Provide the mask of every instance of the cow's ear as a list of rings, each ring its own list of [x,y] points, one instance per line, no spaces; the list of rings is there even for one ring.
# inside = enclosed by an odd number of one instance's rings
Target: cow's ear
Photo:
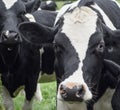
[[[40,0],[34,0],[32,1],[24,2],[26,8],[26,12],[29,13],[36,11],[40,6],[41,2]]]
[[[113,61],[106,59],[104,59],[104,64],[105,68],[106,68],[111,72],[114,77],[118,77],[120,74],[120,65],[119,65]]]
[[[21,23],[18,28],[19,28],[20,34],[22,34],[23,39],[28,42],[31,43],[40,45],[39,44],[47,43],[51,43],[53,41],[54,37],[54,30],[53,29],[48,27],[41,24],[40,24],[33,22],[23,22],[25,23]]]
[[[102,26],[104,35],[105,42],[113,42],[111,41],[116,42],[114,41],[120,42],[120,30],[119,29],[115,30],[112,30],[107,26],[103,24]]]

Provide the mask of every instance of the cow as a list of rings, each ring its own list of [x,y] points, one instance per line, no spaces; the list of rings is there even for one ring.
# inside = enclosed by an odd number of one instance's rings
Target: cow
[[[52,52],[52,57],[50,57],[50,61],[46,54],[51,54],[51,50],[49,53],[49,47],[44,47],[44,52],[41,59],[39,50],[42,46],[35,45],[31,42],[32,38],[34,43],[34,38],[31,37],[31,39],[26,40],[26,38],[22,36],[18,28],[18,25],[23,22],[27,21],[29,19],[25,16],[26,10],[26,5],[20,0],[14,0],[10,1],[6,0],[0,0],[0,69],[2,84],[3,94],[2,92],[3,102],[6,110],[14,110],[14,106],[13,102],[12,97],[15,97],[22,88],[24,88],[26,96],[22,110],[32,110],[32,104],[36,90],[37,83],[39,76],[40,70],[41,72],[50,74],[53,73],[53,63],[49,62],[54,58],[54,56]],[[50,27],[45,26],[41,26],[44,27],[47,32],[51,32],[52,30],[48,28]],[[44,35],[49,36],[50,36],[51,39],[54,35],[50,33]],[[45,20],[47,20],[43,18],[39,18]],[[42,35],[42,30],[41,33]]]
[[[47,0],[49,1],[42,1],[40,5],[40,8],[39,9],[45,10],[56,11],[57,7],[57,3],[56,5],[55,1],[51,0]]]
[[[120,10],[118,3],[114,1],[105,0],[105,1],[96,0],[92,1],[93,0],[87,1],[88,0],[83,1],[81,0],[68,5],[64,7],[63,8],[62,12],[58,15],[58,20],[60,17],[60,21],[62,18],[62,26],[61,30],[55,38],[55,41],[58,45],[56,55],[57,53],[57,61],[56,61],[58,65],[64,65],[66,66],[65,61],[68,57],[66,59],[64,51],[68,51],[67,46],[66,47],[67,41],[64,45],[62,42],[62,39],[65,43],[65,39],[69,41],[77,52],[81,66],[77,69],[81,68],[79,73],[83,74],[83,77],[85,81],[91,90],[91,91],[93,95],[92,101],[94,102],[89,101],[88,102],[88,108],[89,110],[93,110],[93,106],[91,103],[95,103],[104,93],[108,87],[113,88],[117,85],[117,82],[116,77],[111,76],[108,71],[104,68],[102,60],[103,58],[107,58],[114,61],[118,63],[120,62],[119,51],[120,50],[116,51],[120,48],[119,46],[119,42],[116,44],[113,43],[116,42],[115,38],[117,33],[119,37],[119,31],[117,32],[111,31],[120,28],[119,18],[120,18],[119,12]],[[66,79],[62,83],[62,87],[59,87],[58,92],[58,97],[63,97],[59,99],[63,100],[64,98],[64,100],[68,98],[69,102],[71,97],[66,96],[70,96],[69,90],[72,94],[70,86],[67,84],[66,80],[70,79],[68,76],[68,79],[63,78],[63,80]],[[89,14],[86,18],[86,14],[91,10],[98,15],[97,19],[98,19],[95,24],[96,29],[92,29],[94,26],[92,25],[92,21]],[[83,14],[82,12],[82,6],[80,10],[75,8],[78,6],[79,5],[80,7],[83,3],[84,4],[83,6],[85,6],[90,9],[89,11],[87,9],[85,13],[84,14],[85,8],[83,8]],[[105,35],[108,36],[113,36],[113,38],[111,41],[111,43],[107,41],[104,33],[108,33]],[[65,73],[68,75],[64,69],[65,67],[63,67],[63,70],[58,68],[57,69],[58,73]],[[98,30],[100,24],[104,24],[107,26],[102,26],[101,31]],[[65,102],[62,103],[66,106],[65,110],[69,109],[69,105],[63,103]],[[96,34],[99,33],[104,37],[100,37]],[[98,23],[99,19],[103,22],[102,23]],[[95,32],[89,33],[91,29]],[[89,34],[87,38],[88,39],[85,38],[86,34]],[[106,46],[108,50],[104,52]],[[115,49],[115,50],[111,51],[111,47]],[[118,48],[114,47],[112,47],[116,45],[118,46]],[[87,26],[83,29],[84,24]],[[76,31],[73,31],[73,26]],[[108,29],[109,26],[112,30]],[[105,5],[103,4],[107,4],[107,8]],[[95,19],[95,17],[93,14],[93,18]],[[107,32],[101,32],[104,31],[105,29],[106,31]],[[61,62],[64,57],[63,62],[59,63]],[[76,9],[76,15],[75,14],[75,9]],[[89,102],[91,102],[90,105],[89,107]],[[81,23],[81,29],[80,27],[79,23],[80,25]],[[70,66],[71,62],[69,62]],[[86,40],[86,42],[83,41]],[[62,55],[64,56],[59,56]],[[115,55],[117,56],[112,56]],[[80,108],[79,106],[78,109]]]
[[[53,72],[54,55],[53,48],[48,46],[44,46],[40,51],[41,55],[41,61],[42,59],[41,63],[43,63],[42,66],[43,66],[42,69],[42,73],[40,75],[38,82],[47,82],[55,81],[55,74],[52,74]],[[32,13],[29,13],[25,14],[25,20],[23,21],[27,21],[40,23],[44,25],[49,27],[53,27],[54,23],[57,13],[57,12],[50,11],[46,10],[39,10]],[[40,90],[40,84],[38,83],[37,86],[37,90],[35,96],[36,99],[40,101],[42,100],[42,94]],[[50,64],[51,62],[52,66],[49,67],[48,71],[45,70],[48,68],[48,63]],[[51,57],[50,59],[48,56],[49,54]],[[43,78],[44,80],[44,81],[42,80]],[[49,20],[48,18],[49,16]],[[40,19],[41,18],[43,19]],[[51,70],[53,71],[50,71]],[[45,74],[46,73],[48,74]]]

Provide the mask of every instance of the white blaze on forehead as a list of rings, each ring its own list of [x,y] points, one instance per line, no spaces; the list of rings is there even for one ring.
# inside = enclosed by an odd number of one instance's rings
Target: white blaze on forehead
[[[25,15],[29,20],[31,22],[36,22],[36,21],[33,15],[31,14],[27,14]]]
[[[65,5],[59,10],[59,14],[58,12],[56,19],[55,20],[54,26],[60,18],[60,17],[64,15],[65,12],[69,9],[70,10],[75,8],[76,6],[77,8],[78,3],[82,0],[77,0],[77,1],[70,4]]]
[[[6,8],[8,9],[12,7],[15,3],[16,2],[18,1],[16,0],[3,0],[4,3]]]
[[[82,62],[85,57],[88,46],[89,38],[90,40],[91,35],[95,33],[96,29],[97,15],[94,11],[87,7],[82,7],[80,8],[76,8],[72,13],[68,13],[64,15],[64,24],[62,28],[62,33],[66,33],[65,34],[69,39],[71,43],[75,49],[78,54],[78,56],[80,60],[80,62],[77,70],[69,77],[64,81],[61,83],[72,82],[76,82],[80,84],[84,85],[86,92],[84,97],[84,101],[85,100],[92,98],[92,95],[83,79],[82,64],[83,66]]]
[[[93,7],[99,11],[103,17],[104,21],[107,26],[113,30],[115,30],[116,29],[112,22],[111,21],[101,8],[96,4],[91,6]]]

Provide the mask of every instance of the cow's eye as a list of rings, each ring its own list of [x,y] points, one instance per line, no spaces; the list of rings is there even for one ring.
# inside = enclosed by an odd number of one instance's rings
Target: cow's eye
[[[55,52],[57,53],[61,53],[62,51],[62,47],[60,45],[56,44],[55,43],[54,48]]]
[[[96,48],[96,52],[99,53],[99,54],[104,52],[105,46],[104,42],[100,42],[97,46]]]

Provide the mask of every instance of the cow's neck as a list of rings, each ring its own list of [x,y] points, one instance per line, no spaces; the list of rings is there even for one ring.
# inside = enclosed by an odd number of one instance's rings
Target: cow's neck
[[[4,64],[8,71],[8,74],[10,72],[11,68],[14,68],[12,67],[16,64],[15,63],[18,59],[18,58],[20,51],[20,45],[17,45],[19,46],[15,49],[17,50],[8,50],[4,51],[4,50],[0,53],[2,60],[3,64]]]

